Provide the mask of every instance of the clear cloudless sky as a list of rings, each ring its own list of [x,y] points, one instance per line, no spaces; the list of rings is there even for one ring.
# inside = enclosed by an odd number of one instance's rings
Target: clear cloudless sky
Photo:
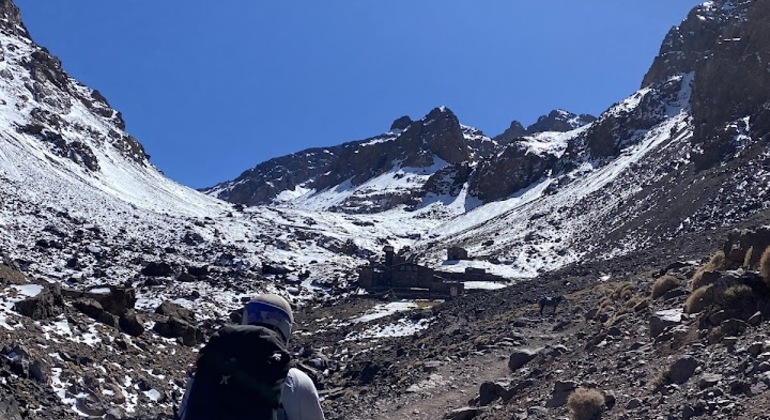
[[[128,130],[143,143],[156,166],[173,179],[198,189],[231,179],[262,161],[311,147],[329,146],[386,132],[394,118],[407,114],[417,120],[439,104],[450,107],[464,124],[475,126],[491,136],[501,133],[514,118],[527,125],[554,108],[597,115],[638,88],[667,31],[681,21],[698,0],[390,0],[384,1],[328,0],[267,1],[211,0],[114,1],[92,0],[16,0],[33,38],[60,58],[69,74],[105,95],[112,105],[124,114]]]

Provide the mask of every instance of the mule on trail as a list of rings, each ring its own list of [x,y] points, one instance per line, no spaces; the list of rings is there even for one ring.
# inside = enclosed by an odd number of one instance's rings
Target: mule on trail
[[[553,309],[554,314],[557,307],[561,302],[563,300],[563,296],[559,295],[554,297],[549,296],[543,297],[539,300],[540,311],[540,315],[543,315],[544,308],[549,306],[554,308]]]

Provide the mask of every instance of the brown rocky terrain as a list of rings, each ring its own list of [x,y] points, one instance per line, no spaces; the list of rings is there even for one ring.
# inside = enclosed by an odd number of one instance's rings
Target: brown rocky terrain
[[[687,418],[768,418],[767,392],[770,386],[770,323],[770,287],[758,274],[757,259],[752,250],[770,243],[769,229],[734,234],[713,252],[728,253],[723,266],[708,264],[709,254],[660,257],[650,264],[624,267],[623,261],[611,262],[605,267],[577,266],[499,291],[473,295],[409,314],[410,319],[432,319],[430,328],[407,339],[380,339],[373,344],[344,341],[353,332],[349,327],[333,328],[323,323],[333,313],[344,318],[346,311],[356,313],[367,305],[359,301],[340,302],[339,307],[314,309],[304,314],[306,328],[320,332],[298,338],[301,343],[323,348],[331,362],[321,380],[328,418],[492,419],[559,418],[568,415],[567,399],[578,388],[596,388],[604,395],[601,418],[622,419]],[[701,275],[713,282],[714,298],[696,311],[692,309],[693,284]],[[536,301],[538,296],[563,294],[568,302],[541,317]],[[725,292],[737,286],[742,295]],[[405,314],[379,321],[386,324]]]

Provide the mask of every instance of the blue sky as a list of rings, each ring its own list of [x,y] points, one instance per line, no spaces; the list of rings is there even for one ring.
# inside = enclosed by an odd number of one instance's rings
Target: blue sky
[[[533,0],[509,1],[423,0],[354,1],[350,0],[240,1],[165,0],[161,1],[16,0],[34,39],[60,58],[69,74],[103,93],[124,116],[129,131],[145,145],[153,163],[173,179],[196,188],[231,179],[262,161],[311,147],[329,146],[386,132],[393,119],[406,114],[417,120],[437,105],[450,106],[463,123],[477,127],[489,135],[500,134],[514,118],[527,125],[552,109],[562,108],[578,113],[598,114],[637,89],[669,28],[679,23],[699,0]]]

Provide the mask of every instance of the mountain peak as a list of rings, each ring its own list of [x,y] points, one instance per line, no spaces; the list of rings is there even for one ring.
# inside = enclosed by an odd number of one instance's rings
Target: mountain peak
[[[427,121],[441,119],[453,119],[457,120],[457,118],[453,111],[447,107],[442,105],[433,109],[425,116],[423,120]]]
[[[549,131],[564,132],[573,130],[595,121],[597,118],[589,114],[582,114],[578,115],[562,109],[554,109],[549,114],[539,117],[535,123],[527,127],[526,134],[534,134]]]
[[[10,0],[0,0],[0,26],[12,33],[29,38],[29,34],[22,20],[20,11],[16,5]]]
[[[392,125],[391,123],[390,131],[403,130],[407,128],[413,121],[408,115],[405,115],[400,117],[393,121]]]

